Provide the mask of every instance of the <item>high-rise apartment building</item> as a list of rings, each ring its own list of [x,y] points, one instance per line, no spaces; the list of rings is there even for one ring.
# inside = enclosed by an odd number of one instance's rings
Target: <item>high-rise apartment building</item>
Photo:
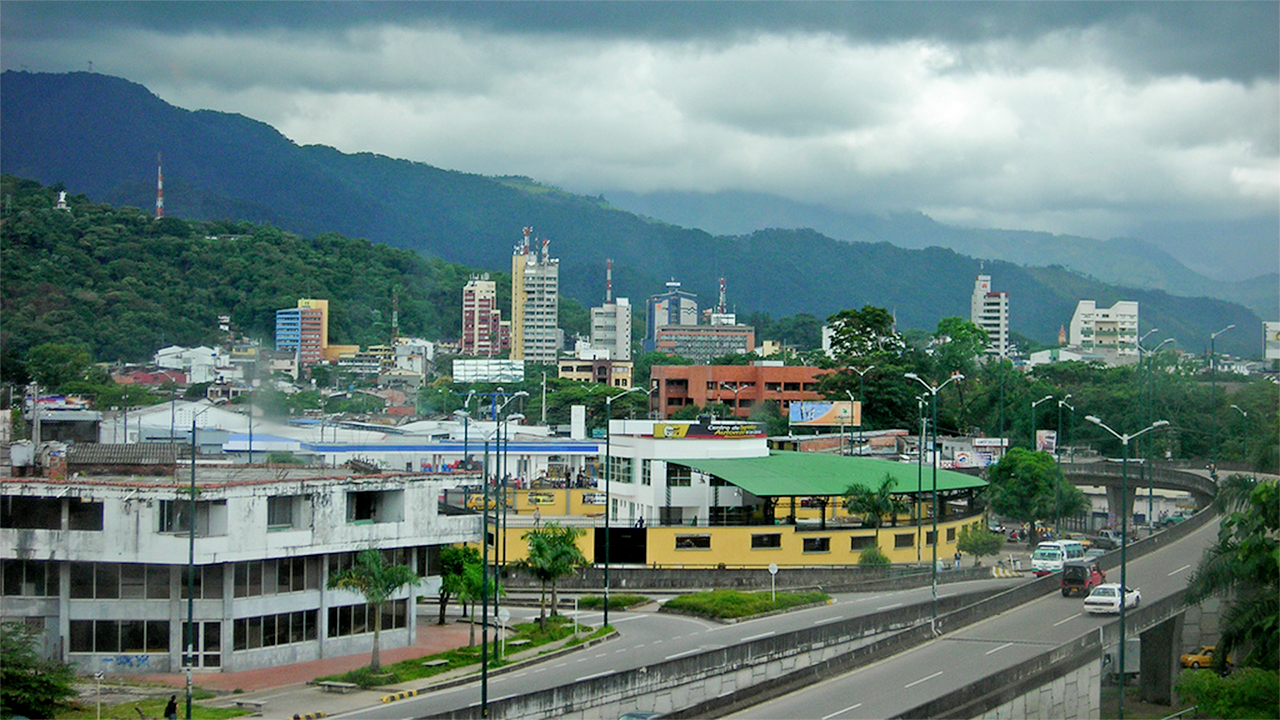
[[[666,292],[652,296],[648,299],[646,317],[648,326],[644,346],[648,352],[655,349],[659,329],[668,326],[697,326],[699,316],[696,295],[680,289],[680,282],[671,281],[666,284]]]
[[[607,351],[609,359],[621,361],[631,361],[632,314],[628,298],[619,298],[614,302],[606,302],[603,306],[591,308],[591,345],[594,349]]]
[[[991,287],[991,277],[986,275],[978,275],[971,300],[971,321],[987,332],[988,336],[986,354],[1000,358],[1009,357],[1009,297],[1007,292],[992,292]]]
[[[512,281],[511,358],[546,364],[556,363],[561,342],[558,324],[558,276],[559,260],[548,256],[548,240],[542,239],[540,251],[531,251],[530,238],[533,229],[525,227],[522,242],[515,246],[512,258]]]
[[[497,307],[496,283],[486,274],[471,277],[463,290],[462,309],[462,336],[460,342],[460,354],[473,356],[494,357],[510,347],[510,325],[501,321],[501,312]]]
[[[327,301],[311,301],[299,300],[299,307],[277,310],[276,315],[276,350],[294,352],[300,366],[312,365],[321,361],[327,338]],[[323,307],[314,306],[304,307],[303,302],[314,303],[318,302],[325,303]]]
[[[1139,304],[1135,301],[1119,301],[1109,308],[1098,308],[1094,300],[1080,300],[1070,323],[1069,338],[1070,346],[1103,355],[1108,363],[1123,364],[1127,361],[1132,362],[1138,359],[1138,334]]]

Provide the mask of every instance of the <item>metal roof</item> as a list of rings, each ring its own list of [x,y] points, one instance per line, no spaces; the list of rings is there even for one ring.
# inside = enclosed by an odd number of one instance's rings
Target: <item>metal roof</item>
[[[932,467],[925,467],[921,473],[915,464],[901,463],[872,458],[786,451],[771,451],[767,457],[727,459],[672,459],[667,462],[686,466],[719,478],[758,497],[833,496],[843,495],[851,484],[856,484],[876,489],[887,473],[896,479],[895,493],[917,493],[917,482],[921,492],[929,492],[933,486]],[[982,488],[988,484],[982,479],[952,470],[937,469],[937,487],[940,492]]]

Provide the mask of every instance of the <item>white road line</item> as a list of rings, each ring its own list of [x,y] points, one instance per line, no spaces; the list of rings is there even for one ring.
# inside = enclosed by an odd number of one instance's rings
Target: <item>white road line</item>
[[[660,644],[664,641],[660,639],[658,640],[653,641],[654,646],[655,645]]]
[[[682,657],[700,652],[702,648],[695,648],[675,654],[667,656],[663,659],[670,660]]]
[[[547,669],[545,668],[538,668],[532,671],[534,673],[538,673],[543,672]]]
[[[1057,622],[1058,623],[1054,623],[1052,627],[1057,627],[1070,621],[1082,616],[1081,612],[1075,614]]]
[[[819,626],[821,625],[839,621],[845,619],[840,617],[834,617],[812,623],[815,626]]]
[[[986,652],[985,655],[990,655],[1003,649],[1012,646],[1013,642],[1009,642],[992,649]]]
[[[825,716],[820,720],[829,720],[846,712],[854,710],[862,706],[862,703],[858,703],[840,710],[834,713]]]
[[[929,680],[937,677],[943,674],[943,671],[939,671],[933,674],[915,681],[904,686],[904,689],[910,688],[921,683],[925,682]]]
[[[568,662],[563,662],[553,665],[554,669],[555,668],[563,667],[568,664],[566,663]]]
[[[614,654],[619,654],[627,652],[633,649],[631,648],[621,648],[615,651],[614,650]]]
[[[1173,571],[1168,573],[1167,576],[1172,576],[1192,567],[1188,564],[1181,567]]]
[[[878,606],[875,610],[884,610],[902,607],[903,603],[899,602],[884,606]]]
[[[513,678],[517,678],[522,677],[528,674],[527,672],[521,672],[513,674],[512,674],[507,677]]]
[[[740,642],[748,642],[760,639],[774,635],[777,631],[770,631],[764,633],[743,638],[742,638]]]

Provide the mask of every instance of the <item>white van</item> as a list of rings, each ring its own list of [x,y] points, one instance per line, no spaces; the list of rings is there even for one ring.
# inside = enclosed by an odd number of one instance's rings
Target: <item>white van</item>
[[[1041,576],[1061,571],[1064,564],[1069,561],[1084,559],[1084,547],[1079,541],[1069,540],[1040,543],[1032,555],[1031,560],[1033,573],[1037,576]]]

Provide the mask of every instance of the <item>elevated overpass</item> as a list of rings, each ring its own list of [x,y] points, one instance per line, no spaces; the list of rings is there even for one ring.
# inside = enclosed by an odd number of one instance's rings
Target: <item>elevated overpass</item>
[[[1101,460],[1089,462],[1061,463],[1064,478],[1073,485],[1100,486],[1106,489],[1109,514],[1115,517],[1131,517],[1137,490],[1151,487],[1189,493],[1194,500],[1198,510],[1207,507],[1216,495],[1217,485],[1207,472],[1147,464],[1145,467],[1131,460],[1127,472],[1127,492],[1124,498],[1120,497],[1125,470],[1121,461]]]

